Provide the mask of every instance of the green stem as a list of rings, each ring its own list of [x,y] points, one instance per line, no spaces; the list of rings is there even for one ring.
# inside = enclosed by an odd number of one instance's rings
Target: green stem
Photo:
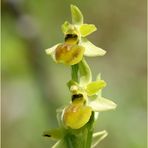
[[[77,83],[78,81],[78,71],[79,69],[78,64],[74,64],[76,65],[72,65],[71,67],[72,71],[71,69],[71,74],[72,80],[76,81]]]
[[[78,136],[77,134],[75,139],[71,134],[68,135],[70,136],[66,137],[66,141],[68,148],[72,148],[72,144],[74,148],[89,148],[91,147],[93,132],[94,115],[94,113],[93,111],[90,119],[88,123],[83,127],[82,128],[79,132],[81,133],[81,137],[76,137]],[[89,83],[88,82],[92,80],[91,75],[91,71],[86,61],[85,60],[84,58],[80,63],[76,64],[71,66],[71,74],[72,80],[73,80],[79,83],[79,79],[80,81],[84,81],[82,80],[81,79],[82,76],[85,82]],[[80,75],[80,79],[79,78],[78,71]],[[76,144],[79,143],[78,145]]]
[[[93,134],[93,129],[94,117],[94,113],[93,111],[90,119],[86,126],[87,130],[88,130],[86,142],[86,148],[90,148],[91,146]]]
[[[65,137],[67,145],[67,148],[75,148],[75,146],[73,144],[73,137],[70,136],[72,135],[67,135],[69,136]]]

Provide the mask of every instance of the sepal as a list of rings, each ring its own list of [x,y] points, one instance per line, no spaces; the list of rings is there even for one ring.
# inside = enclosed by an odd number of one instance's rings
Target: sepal
[[[98,98],[94,100],[89,102],[89,106],[91,107],[93,111],[99,112],[103,111],[114,110],[117,106],[114,102],[108,99],[106,99],[102,97],[100,98]]]
[[[84,24],[83,23],[83,16],[81,12],[78,7],[77,7],[73,5],[71,5],[71,9],[72,23],[78,25]]]
[[[90,57],[101,56],[105,55],[106,51],[96,46],[89,41],[85,38],[82,38],[81,41],[80,45],[81,45],[86,48],[85,49],[84,55]]]

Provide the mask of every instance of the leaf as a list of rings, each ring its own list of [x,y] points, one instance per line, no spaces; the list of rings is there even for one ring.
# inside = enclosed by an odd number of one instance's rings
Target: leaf
[[[85,38],[82,38],[80,45],[81,44],[84,48],[85,46],[85,50],[84,55],[90,57],[101,56],[105,55],[106,51],[96,46],[89,41]]]
[[[106,86],[106,82],[102,80],[97,80],[99,81],[95,81],[88,84],[86,88],[87,94],[89,96],[96,95],[94,94],[98,93],[98,91],[102,88]]]
[[[63,33],[66,34],[68,30],[72,27],[70,23],[66,21],[65,21],[63,25],[61,26],[62,30]]]
[[[83,24],[83,16],[81,12],[78,7],[77,7],[73,5],[71,5],[71,11],[72,19],[72,23],[75,24],[79,25]]]
[[[98,110],[98,112],[111,110],[116,108],[117,106],[113,101],[106,99],[102,97],[100,98],[95,99],[97,100],[91,101],[90,100],[89,106],[92,107],[92,110],[97,112]]]
[[[108,134],[107,131],[103,130],[105,131],[98,132],[93,134],[93,137],[92,144],[91,148],[95,148]]]
[[[90,34],[97,30],[98,29],[94,26],[96,25],[90,24],[82,24],[80,27],[80,32],[82,37],[88,36]]]
[[[51,138],[50,137],[54,139],[61,139],[62,137],[62,132],[60,128],[55,128],[57,129],[52,129],[48,130],[43,133],[43,136],[47,137]]]
[[[52,148],[66,148],[67,147],[66,142],[62,139],[60,140],[56,143],[56,144],[51,147]]]
[[[84,59],[84,57],[80,63],[79,64],[80,81],[80,86],[85,86],[89,83],[91,82],[92,78],[91,70],[90,69],[87,63]]]
[[[47,55],[51,55],[54,61],[56,62],[55,53],[56,48],[62,43],[59,43],[55,45],[50,48],[46,49],[45,51]]]

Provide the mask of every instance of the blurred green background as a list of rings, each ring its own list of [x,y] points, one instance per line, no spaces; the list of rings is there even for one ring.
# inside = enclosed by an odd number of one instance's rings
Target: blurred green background
[[[81,9],[86,23],[94,23],[99,30],[89,37],[90,40],[101,48],[106,49],[107,53],[104,57],[88,58],[87,59],[93,72],[94,80],[98,73],[102,73],[102,78],[107,81],[108,85],[103,92],[104,96],[113,100],[119,105],[116,111],[105,112],[100,114],[100,118],[95,125],[95,130],[102,130],[106,129],[109,133],[108,137],[100,143],[99,148],[146,148],[146,59],[146,0],[69,0],[2,0],[1,7],[2,5],[2,148],[50,148],[54,142],[42,137],[42,132],[49,128],[57,127],[56,114],[56,108],[57,108],[69,102],[70,96],[66,83],[70,78],[70,68],[63,65],[55,64],[50,57],[45,54],[44,49],[48,48],[55,44],[63,41],[63,35],[61,31],[61,24],[66,20],[71,20],[70,11],[70,4],[75,4]]]

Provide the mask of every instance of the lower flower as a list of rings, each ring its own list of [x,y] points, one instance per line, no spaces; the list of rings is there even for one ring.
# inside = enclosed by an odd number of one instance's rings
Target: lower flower
[[[89,120],[91,116],[92,112],[92,108],[88,106],[87,106],[83,103],[85,102],[81,100],[83,99],[77,99],[73,101],[69,106],[65,108],[63,116],[63,121],[65,126],[68,127],[72,128],[73,129],[78,129],[84,126]]]

